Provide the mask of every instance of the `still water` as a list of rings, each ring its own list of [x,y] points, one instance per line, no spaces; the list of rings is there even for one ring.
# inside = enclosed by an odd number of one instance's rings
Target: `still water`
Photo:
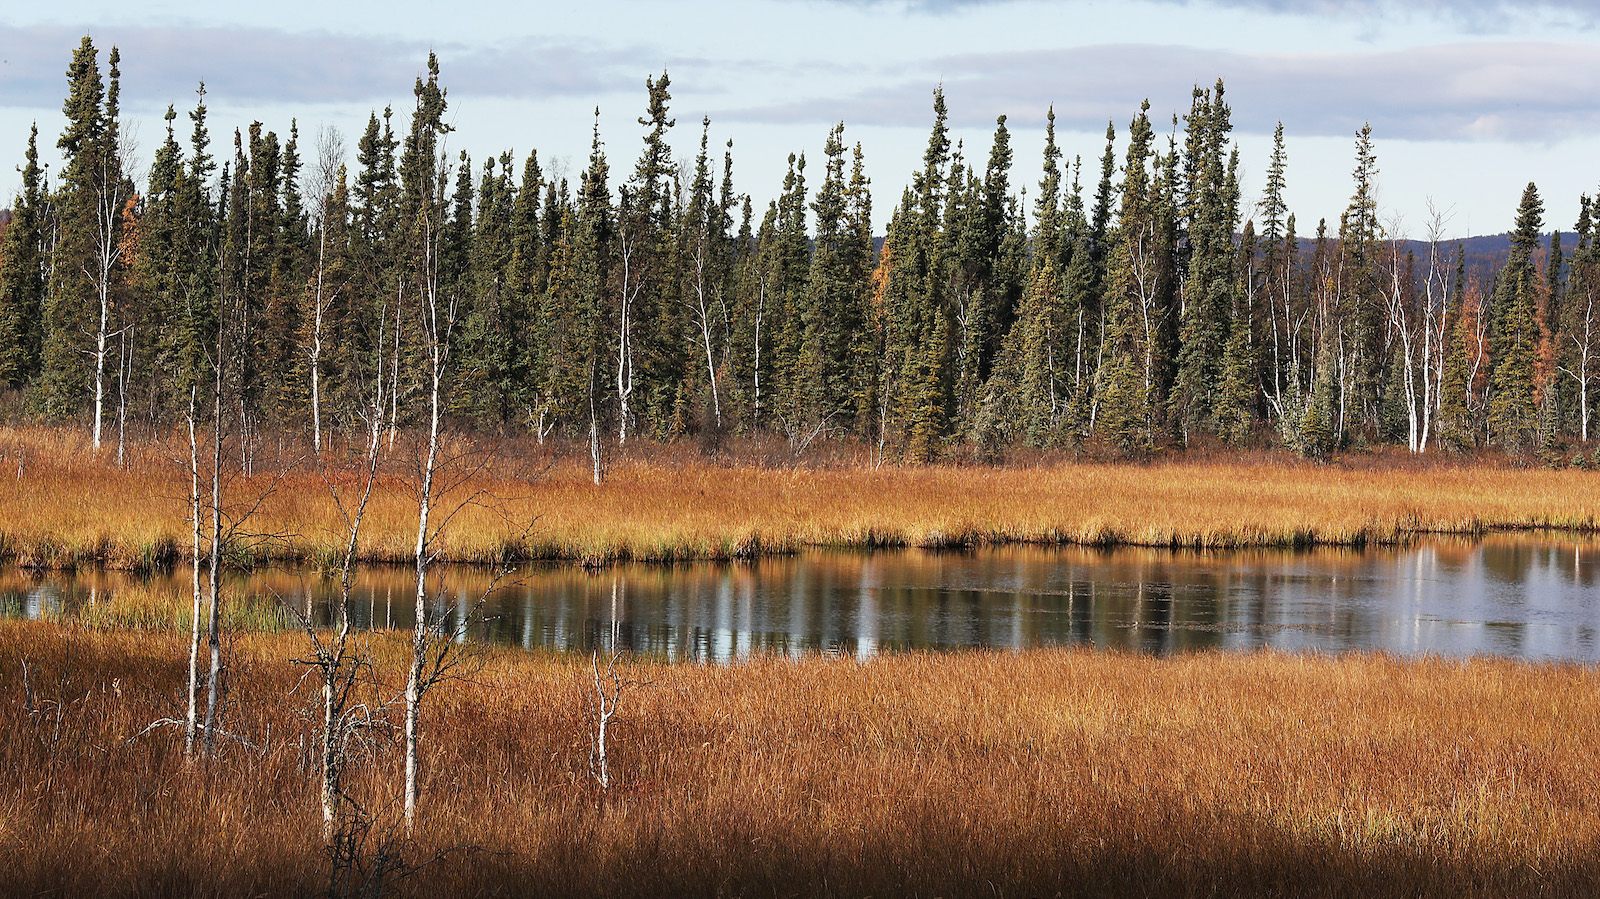
[[[673,659],[730,659],[756,652],[833,652],[861,656],[902,648],[1022,647],[1080,644],[1160,654],[1210,649],[1379,650],[1401,654],[1500,655],[1525,659],[1600,660],[1600,540],[1544,535],[1493,535],[1481,540],[1435,539],[1409,547],[1350,550],[1198,552],[1164,550],[1010,547],[963,552],[819,550],[751,562],[617,567],[591,572],[568,566],[536,566],[515,573],[488,597],[461,637],[528,647],[584,651],[616,645]],[[0,570],[0,616],[31,617],[70,615],[141,581],[119,573],[42,574]],[[324,621],[338,582],[314,572],[274,569],[232,579],[229,595],[259,602],[289,602]],[[403,568],[363,568],[354,593],[354,617],[360,627],[411,627],[413,573]],[[431,607],[453,630],[492,582],[482,569],[439,568]],[[182,569],[142,582],[185,593],[189,575]]]

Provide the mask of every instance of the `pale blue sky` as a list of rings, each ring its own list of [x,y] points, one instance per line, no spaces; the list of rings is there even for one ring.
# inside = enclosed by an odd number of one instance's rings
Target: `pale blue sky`
[[[1368,119],[1374,125],[1384,215],[1411,237],[1426,235],[1428,198],[1452,212],[1448,234],[1487,233],[1507,229],[1524,183],[1538,181],[1552,226],[1571,229],[1579,193],[1595,193],[1600,177],[1600,3],[1392,2],[1385,0],[1146,0],[1130,3],[1017,0],[741,0],[737,2],[456,3],[404,1],[369,4],[285,0],[241,6],[187,2],[100,3],[68,1],[0,13],[0,190],[10,196],[31,120],[51,148],[60,131],[65,68],[82,33],[122,48],[124,104],[145,159],[161,138],[160,114],[169,102],[187,112],[197,80],[207,81],[214,137],[220,146],[255,119],[285,135],[294,116],[308,147],[321,126],[337,126],[352,144],[371,110],[392,103],[404,129],[413,81],[431,47],[439,53],[457,132],[451,142],[479,159],[511,148],[520,160],[530,148],[574,176],[584,163],[596,105],[614,176],[625,177],[638,153],[645,77],[668,68],[673,82],[674,144],[683,158],[694,155],[702,114],[711,116],[714,147],[733,138],[736,188],[763,205],[778,189],[789,151],[806,152],[820,178],[820,149],[832,121],[845,121],[847,139],[862,141],[881,223],[919,162],[931,120],[931,91],[943,82],[955,131],[977,165],[986,158],[996,115],[1007,114],[1016,153],[1013,184],[1036,185],[1046,106],[1055,104],[1064,152],[1082,156],[1091,181],[1109,117],[1122,135],[1141,98],[1149,97],[1158,132],[1187,107],[1191,85],[1227,80],[1241,154],[1247,207],[1258,199],[1274,122],[1285,121],[1289,154],[1289,201],[1307,235],[1321,215],[1335,223],[1349,196],[1354,132]]]

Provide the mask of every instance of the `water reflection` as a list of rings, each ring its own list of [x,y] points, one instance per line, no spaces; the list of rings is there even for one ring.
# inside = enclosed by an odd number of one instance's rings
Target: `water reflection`
[[[1494,654],[1529,659],[1600,660],[1599,543],[1588,539],[1498,534],[1480,542],[1445,539],[1399,549],[1195,553],[1158,550],[1013,547],[963,553],[818,551],[752,562],[620,567],[593,572],[566,566],[539,566],[520,572],[484,603],[484,618],[470,623],[459,636],[527,647],[582,651],[618,646],[675,659],[729,659],[757,652],[798,653],[818,650],[864,656],[896,648],[1022,647],[1078,643],[1160,654],[1206,649],[1381,650],[1399,653]],[[130,585],[130,576],[103,572],[38,577],[12,570],[0,574],[0,614],[31,618],[66,615]],[[410,628],[413,608],[411,571],[382,567],[362,570],[355,590],[354,617],[359,627]],[[337,581],[312,572],[272,570],[232,580],[232,594],[291,602],[325,622]],[[451,568],[432,594],[432,611],[455,627],[492,583],[488,572]],[[158,578],[180,594],[187,588],[186,570]]]

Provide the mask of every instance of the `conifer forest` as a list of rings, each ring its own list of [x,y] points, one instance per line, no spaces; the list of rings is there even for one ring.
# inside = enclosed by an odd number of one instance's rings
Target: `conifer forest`
[[[760,209],[737,181],[733,146],[709,142],[709,122],[676,124],[667,72],[646,80],[638,133],[596,134],[577,180],[548,177],[536,153],[475,159],[449,149],[446,79],[431,56],[410,110],[375,110],[349,157],[341,144],[255,123],[214,136],[202,86],[186,114],[170,108],[145,179],[134,181],[119,112],[119,53],[102,56],[87,36],[70,58],[61,135],[30,134],[0,242],[0,367],[10,415],[89,427],[95,446],[129,429],[161,430],[227,408],[247,435],[294,432],[318,444],[414,424],[435,372],[456,426],[593,445],[728,434],[776,434],[797,448],[843,438],[871,448],[879,460],[1001,459],[1018,447],[1090,448],[1127,457],[1201,441],[1285,447],[1308,458],[1388,442],[1417,452],[1498,447],[1520,458],[1561,459],[1589,439],[1600,372],[1600,246],[1587,197],[1568,251],[1547,233],[1535,184],[1507,214],[1510,252],[1499,266],[1472,265],[1436,219],[1422,241],[1387,234],[1374,193],[1379,148],[1369,128],[1355,135],[1349,206],[1338,221],[1298,222],[1282,197],[1293,173],[1280,125],[1259,206],[1243,205],[1224,83],[1199,88],[1169,129],[1148,104],[1107,128],[1104,155],[1071,158],[1056,142],[1052,112],[1042,160],[1020,164],[1002,115],[986,155],[950,143],[942,92],[934,90],[925,162],[896,197],[886,235],[875,237],[863,149],[840,123],[829,132],[822,159],[793,157],[776,199]],[[693,162],[675,162],[667,141],[672,129],[701,126]],[[39,159],[53,138],[67,163],[51,174]]]

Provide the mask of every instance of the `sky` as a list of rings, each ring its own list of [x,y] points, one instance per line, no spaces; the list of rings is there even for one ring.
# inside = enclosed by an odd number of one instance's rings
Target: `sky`
[[[350,154],[371,113],[392,105],[403,133],[429,49],[439,55],[453,126],[450,145],[480,160],[509,151],[520,161],[535,148],[546,171],[576,179],[586,162],[597,110],[615,188],[640,155],[647,77],[670,74],[673,148],[683,161],[694,157],[707,116],[714,157],[732,139],[735,189],[751,195],[759,212],[779,192],[790,152],[808,156],[811,187],[820,183],[823,144],[833,123],[844,122],[846,142],[862,144],[880,232],[927,145],[934,89],[943,85],[953,132],[969,162],[985,165],[997,117],[1005,114],[1015,153],[1011,184],[1037,192],[1047,109],[1057,112],[1058,141],[1068,159],[1082,157],[1086,193],[1092,193],[1108,121],[1116,127],[1119,163],[1129,122],[1147,98],[1158,135],[1188,108],[1191,89],[1225,80],[1239,152],[1246,219],[1260,199],[1275,124],[1285,126],[1289,205],[1304,236],[1325,216],[1333,231],[1351,193],[1355,133],[1370,121],[1378,160],[1380,214],[1393,236],[1421,238],[1507,231],[1525,184],[1538,182],[1548,228],[1572,229],[1580,196],[1600,189],[1600,1],[1390,0],[765,0],[539,2],[277,0],[253,4],[152,0],[137,3],[60,1],[6,5],[0,23],[0,197],[14,196],[30,123],[37,123],[47,158],[56,157],[68,63],[83,34],[121,50],[123,110],[144,168],[164,136],[163,112],[174,104],[182,139],[198,82],[205,82],[215,149],[224,154],[234,131],[256,121],[284,136],[296,120],[305,158],[314,158],[320,135],[337,130]]]

